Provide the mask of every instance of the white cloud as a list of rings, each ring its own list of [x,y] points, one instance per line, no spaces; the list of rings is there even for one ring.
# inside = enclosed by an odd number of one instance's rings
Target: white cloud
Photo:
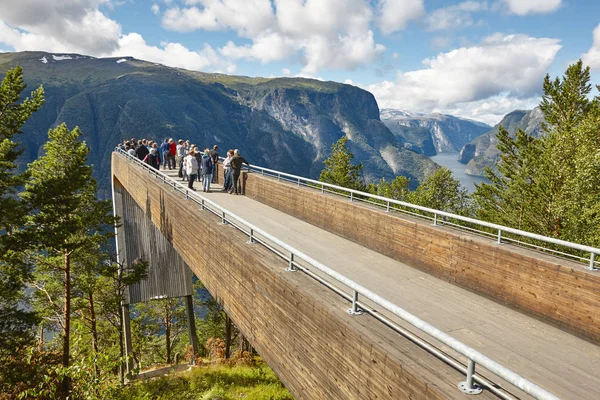
[[[291,70],[287,68],[283,68],[282,71],[282,75],[286,76],[290,76],[291,74]]]
[[[378,23],[381,30],[384,34],[390,34],[396,31],[403,30],[411,20],[415,20],[423,16],[425,13],[423,0],[380,0],[378,11]]]
[[[290,0],[249,0],[186,0],[187,8],[171,7],[163,15],[162,23],[165,28],[178,31],[211,30],[233,30],[242,38],[249,39],[251,44],[239,45],[232,40],[219,50],[222,55],[232,60],[247,59],[265,63],[289,59],[303,64],[302,74],[311,76],[326,68],[351,70],[376,60],[386,48],[376,43],[369,25],[373,19],[372,10],[367,0]]]
[[[259,34],[270,27],[274,21],[272,6],[270,0],[202,0],[198,1],[186,1],[187,4],[200,4],[202,9],[195,6],[182,8],[176,7],[169,8],[164,14],[162,24],[164,28],[180,32],[188,32],[200,29],[213,30],[232,29],[244,36],[251,36]]]
[[[562,0],[502,0],[502,1],[510,13],[516,14],[522,16],[532,14],[541,14],[554,12],[560,8],[562,4]]]
[[[157,46],[148,45],[142,36],[137,33],[122,34],[120,25],[103,14],[98,7],[117,4],[107,0],[64,0],[51,2],[44,0],[21,0],[22,8],[0,1],[0,42],[13,48],[17,51],[33,50],[60,53],[80,53],[99,57],[106,56],[116,57],[130,56],[171,66],[197,70],[206,70],[233,73],[236,65],[225,60],[209,45],[205,44],[201,50],[194,51],[178,43],[165,42]],[[154,3],[153,10],[158,10],[158,5]]]
[[[513,102],[537,97],[540,91],[542,80],[560,48],[559,39],[535,38],[524,35],[507,35],[495,34],[485,39],[478,45],[459,48],[423,61],[425,68],[407,72],[398,72],[396,82],[385,81],[367,87],[376,97],[380,106],[403,109],[416,112],[430,112],[434,110],[446,110],[452,107],[475,110],[479,113],[484,113],[484,105],[491,102],[490,98],[505,99]],[[507,100],[501,100],[506,104]]]
[[[155,46],[151,46],[146,43],[142,36],[137,33],[131,33],[121,37],[119,41],[119,50],[112,55],[115,56],[131,56],[136,58],[155,62],[171,66],[194,70],[205,70],[209,69],[214,71],[232,73],[235,71],[235,65],[224,61],[210,45],[206,44],[201,51],[192,51],[180,44],[167,42],[161,43],[161,47]]]
[[[600,69],[600,24],[593,30],[593,43],[592,47],[588,50],[589,51],[581,56],[582,60],[585,64],[590,66],[591,69]]]
[[[114,50],[118,47],[118,40],[121,34],[121,25],[108,18],[99,10],[99,6],[113,4],[106,0],[63,0],[59,1],[35,0],[20,0],[18,7],[12,2],[0,2],[0,42],[10,45],[18,51],[35,49],[36,50],[107,53]]]
[[[156,3],[151,6],[151,8],[152,12],[156,15],[158,15],[160,12],[160,6]]]
[[[471,14],[488,10],[487,2],[467,1],[459,4],[437,9],[427,16],[425,22],[429,31],[441,30],[458,29],[476,25]]]

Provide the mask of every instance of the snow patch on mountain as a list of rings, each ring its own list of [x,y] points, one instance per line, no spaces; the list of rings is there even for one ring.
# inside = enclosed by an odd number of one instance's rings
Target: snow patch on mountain
[[[53,60],[58,61],[67,60],[69,60],[74,59],[69,55],[58,55],[58,56],[53,54],[52,56]]]

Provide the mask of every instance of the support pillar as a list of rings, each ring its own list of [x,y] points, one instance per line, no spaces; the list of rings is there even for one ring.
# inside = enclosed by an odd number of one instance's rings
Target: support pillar
[[[190,343],[192,347],[192,364],[195,364],[195,359],[198,354],[198,343],[196,331],[194,310],[193,307],[193,300],[192,295],[187,295],[189,296],[185,296],[186,300],[186,309],[188,330],[188,334],[190,339]]]
[[[130,312],[128,304],[122,304],[123,322],[124,338],[125,346],[126,368],[126,372],[128,376],[133,372],[133,355],[131,334],[130,317]]]

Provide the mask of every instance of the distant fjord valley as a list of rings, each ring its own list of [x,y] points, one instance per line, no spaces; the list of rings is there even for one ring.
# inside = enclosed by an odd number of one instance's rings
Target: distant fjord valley
[[[25,80],[31,90],[40,85],[44,86],[46,103],[27,123],[20,139],[26,148],[21,163],[29,163],[38,157],[47,138],[47,129],[65,122],[70,127],[79,126],[91,150],[90,159],[100,186],[100,197],[109,197],[110,154],[116,144],[128,138],[184,138],[203,146],[218,144],[222,149],[238,148],[251,163],[295,174],[317,178],[334,143],[343,136],[349,136],[348,146],[355,156],[354,161],[364,163],[363,176],[368,183],[401,175],[409,177],[413,187],[439,167],[430,157],[442,154],[455,154],[466,165],[467,173],[481,176],[486,165],[493,165],[498,153],[495,147],[495,128],[478,122],[440,114],[421,115],[393,109],[380,110],[374,96],[361,88],[341,83],[301,78],[254,78],[184,70],[127,57],[117,58],[96,58],[78,54],[56,54],[41,52],[0,53],[0,74],[17,65],[23,68]],[[511,133],[520,127],[535,133],[539,132],[539,112],[534,110],[509,113],[501,122]]]

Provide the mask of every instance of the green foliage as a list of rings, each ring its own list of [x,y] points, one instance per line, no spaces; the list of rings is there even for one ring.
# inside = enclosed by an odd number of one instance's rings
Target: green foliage
[[[497,174],[488,169],[487,174],[492,183],[479,185],[474,196],[481,218],[498,223],[544,235],[595,246],[600,245],[600,216],[599,209],[600,197],[596,189],[600,183],[599,173],[600,145],[598,134],[600,130],[599,101],[598,97],[590,100],[589,68],[584,68],[580,61],[568,67],[563,77],[552,80],[547,75],[544,81],[544,95],[540,107],[548,124],[543,126],[547,134],[539,139],[520,131],[513,140],[503,128],[498,134],[498,148],[501,152]]]
[[[351,163],[354,156],[349,150],[347,144],[348,140],[348,136],[344,136],[333,144],[330,157],[324,161],[325,169],[321,171],[319,179],[320,181],[351,189],[364,191],[367,188],[361,174],[363,167],[362,163],[355,165]]]
[[[467,190],[462,186],[459,181],[452,176],[452,172],[447,167],[442,167],[426,178],[415,191],[410,194],[409,201],[415,204],[434,209],[462,215],[468,215],[471,209],[470,199]]]
[[[206,367],[194,368],[192,371],[145,381],[137,382],[114,394],[114,400],[125,399],[138,400],[151,398],[156,400],[165,399],[213,399],[237,399],[242,398],[250,400],[293,400],[292,396],[281,384],[270,368],[260,361],[256,366],[236,366],[210,365]]]
[[[19,143],[13,140],[15,135],[20,134],[22,127],[32,114],[40,108],[44,101],[43,91],[41,87],[31,93],[31,97],[20,102],[21,94],[26,87],[24,83],[21,68],[15,67],[7,72],[0,85],[0,392],[16,383],[14,371],[21,360],[14,354],[21,354],[33,338],[32,329],[37,321],[37,316],[19,305],[27,299],[23,292],[24,283],[30,275],[30,269],[23,259],[22,253],[25,246],[17,230],[27,210],[16,195],[17,188],[22,185],[24,176],[16,173],[17,159],[22,152],[19,148]]]
[[[409,185],[410,183],[410,179],[406,177],[402,176],[398,176],[391,182],[387,182],[389,181],[383,179],[378,183],[374,185],[370,185],[369,190],[370,193],[376,194],[376,195],[401,201],[406,201],[410,193]]]

